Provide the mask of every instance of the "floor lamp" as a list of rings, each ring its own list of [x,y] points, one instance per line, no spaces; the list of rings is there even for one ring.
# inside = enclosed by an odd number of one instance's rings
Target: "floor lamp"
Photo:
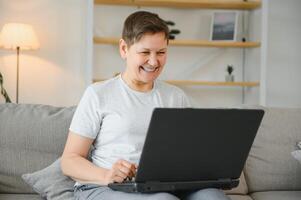
[[[0,34],[0,48],[14,50],[16,50],[17,54],[17,68],[16,89],[16,103],[20,102],[19,101],[19,58],[20,50],[34,50],[39,48],[39,43],[35,33],[31,25],[18,23],[8,23],[4,25]]]

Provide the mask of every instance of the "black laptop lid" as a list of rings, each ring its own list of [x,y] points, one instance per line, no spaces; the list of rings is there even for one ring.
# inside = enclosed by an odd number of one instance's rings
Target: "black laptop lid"
[[[234,179],[239,178],[253,142],[264,113],[264,110],[230,109],[219,109],[169,108],[156,108],[153,113],[142,153],[136,178],[136,182],[160,181],[163,182],[188,181],[214,180],[225,179]]]

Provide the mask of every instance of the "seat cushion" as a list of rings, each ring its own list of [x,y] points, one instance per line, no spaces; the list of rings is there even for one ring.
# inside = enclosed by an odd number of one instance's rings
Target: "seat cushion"
[[[39,195],[31,194],[0,194],[0,200],[43,200]]]
[[[239,185],[237,187],[230,190],[224,190],[225,193],[231,195],[229,194],[245,195],[248,193],[248,189],[245,178],[244,173],[242,172],[240,177],[239,180]]]
[[[266,192],[260,192],[252,193],[251,196],[254,200],[300,200],[301,198],[301,191],[270,191]]]
[[[31,173],[44,168],[54,162],[57,158],[61,156],[66,140],[70,123],[75,109],[74,107],[64,108],[42,105],[18,104],[0,104],[0,172],[0,193],[35,193],[21,178],[21,175],[27,173]]]
[[[297,142],[301,141],[301,109],[269,108],[264,108],[265,112],[263,120],[259,129],[245,166],[245,176],[248,187],[250,193],[264,191],[276,191],[280,190],[285,191],[290,191],[301,190],[301,166],[296,159],[292,157],[291,152],[297,149]]]
[[[250,196],[246,195],[228,195],[228,198],[229,196],[231,200],[253,200]]]

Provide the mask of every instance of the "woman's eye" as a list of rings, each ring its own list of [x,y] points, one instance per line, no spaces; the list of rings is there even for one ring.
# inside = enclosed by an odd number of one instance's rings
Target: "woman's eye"
[[[163,55],[167,52],[158,52],[158,54]]]

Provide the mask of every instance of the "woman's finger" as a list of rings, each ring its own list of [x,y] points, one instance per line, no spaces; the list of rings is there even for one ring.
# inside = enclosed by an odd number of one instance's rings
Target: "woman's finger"
[[[114,182],[121,183],[125,180],[121,177],[116,175],[114,178]]]
[[[131,169],[124,166],[125,165],[122,165],[118,166],[119,171],[120,171],[127,175],[127,176],[131,173]]]

